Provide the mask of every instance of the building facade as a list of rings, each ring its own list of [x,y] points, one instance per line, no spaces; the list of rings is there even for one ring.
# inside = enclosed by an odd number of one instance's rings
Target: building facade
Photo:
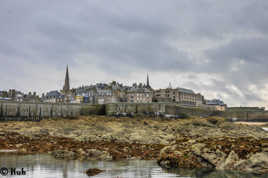
[[[198,93],[197,95],[193,90],[182,88],[178,88],[172,89],[170,86],[169,88],[163,89],[155,90],[154,95],[154,101],[159,102],[171,102],[183,105],[190,106],[201,106],[204,102],[204,97],[200,94]]]
[[[208,109],[216,111],[226,111],[227,107],[227,105],[222,101],[218,99],[215,99],[211,100],[205,100],[205,104],[202,106],[206,109]]]
[[[63,103],[64,101],[64,95],[62,94],[56,90],[52,91],[51,91],[47,93],[47,94],[42,97],[42,101],[44,102],[51,103]]]
[[[134,89],[127,91],[127,102],[134,103],[152,103],[153,99],[153,92],[150,90],[146,88],[137,88],[139,89]]]

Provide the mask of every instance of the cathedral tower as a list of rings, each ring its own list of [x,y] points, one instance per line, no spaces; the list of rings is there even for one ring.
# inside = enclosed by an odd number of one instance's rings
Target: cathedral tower
[[[149,81],[149,76],[147,72],[147,79],[146,86],[147,88],[151,88]]]
[[[65,82],[63,88],[63,92],[66,94],[70,92],[70,81],[69,76],[68,65],[67,65],[65,78]]]

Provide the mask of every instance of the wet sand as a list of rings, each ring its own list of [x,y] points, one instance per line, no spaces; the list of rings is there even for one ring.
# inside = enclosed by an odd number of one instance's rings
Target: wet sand
[[[242,124],[247,125],[260,126],[267,125],[268,123],[268,122],[235,122],[235,124]]]

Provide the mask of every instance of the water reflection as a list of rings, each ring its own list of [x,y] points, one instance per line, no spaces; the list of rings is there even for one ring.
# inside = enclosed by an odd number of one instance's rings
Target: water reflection
[[[113,177],[121,178],[130,177],[135,177],[140,178],[146,177],[150,178],[159,177],[163,178],[182,177],[174,173],[167,173],[162,170],[154,161],[120,161],[114,162],[90,161],[80,161],[76,160],[72,161],[57,160],[49,155],[26,155],[4,154],[0,154],[0,167],[15,168],[19,169],[23,167],[26,172],[27,176],[6,176],[8,177],[17,178],[15,177],[21,178],[25,177],[30,178],[78,178],[89,178],[84,172],[89,168],[98,168],[106,171],[94,177],[108,178]]]
[[[268,175],[258,176],[251,175],[241,174],[230,172],[210,172],[203,170],[194,171],[192,170],[168,170],[170,171],[163,170],[157,165],[155,161],[140,161],[136,160],[130,161],[105,162],[99,161],[80,161],[76,160],[72,161],[57,160],[49,155],[26,155],[4,154],[0,154],[0,167],[15,168],[19,169],[23,167],[26,172],[27,176],[11,176],[9,175],[5,177],[20,178],[89,178],[84,172],[89,168],[98,168],[106,171],[94,177],[99,178],[108,178],[112,177],[119,178],[126,178],[130,177],[141,178],[161,178],[184,177],[196,177],[219,178],[238,178],[243,177],[247,178],[256,177],[262,177],[260,178],[268,177]]]

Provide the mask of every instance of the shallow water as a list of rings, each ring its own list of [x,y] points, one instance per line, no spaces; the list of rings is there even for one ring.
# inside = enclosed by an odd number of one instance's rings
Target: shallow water
[[[100,178],[108,178],[112,177],[119,178],[126,178],[130,177],[141,178],[161,178],[184,177],[192,177],[225,178],[235,178],[246,177],[250,178],[254,175],[249,175],[227,172],[212,172],[206,173],[203,171],[176,170],[168,172],[159,167],[155,161],[132,160],[130,161],[116,161],[112,162],[98,161],[82,161],[74,160],[70,161],[62,160],[55,160],[52,156],[48,155],[17,155],[8,153],[10,154],[0,154],[0,168],[6,167],[7,169],[14,168],[18,168],[15,170],[19,170],[23,167],[26,172],[26,175],[10,175],[10,171],[6,177],[19,178],[89,178],[84,172],[89,168],[98,168],[105,171],[93,177]],[[268,177],[264,175],[258,177]],[[1,174],[1,168],[0,171]]]

